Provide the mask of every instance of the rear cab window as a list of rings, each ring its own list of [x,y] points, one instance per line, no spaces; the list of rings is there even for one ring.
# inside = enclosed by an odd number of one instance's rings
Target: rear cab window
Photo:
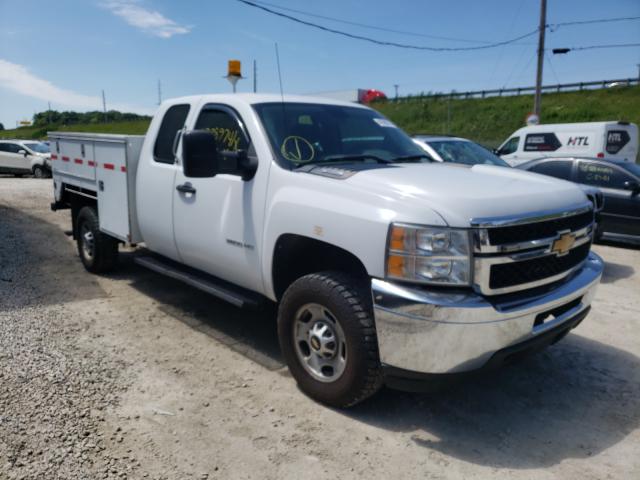
[[[164,116],[158,132],[154,146],[153,156],[155,161],[160,163],[173,164],[175,160],[174,144],[178,131],[184,127],[186,119],[190,109],[190,104],[172,105],[166,112]]]

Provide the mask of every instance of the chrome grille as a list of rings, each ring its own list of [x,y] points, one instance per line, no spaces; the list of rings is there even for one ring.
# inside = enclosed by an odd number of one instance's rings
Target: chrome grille
[[[542,212],[522,218],[473,219],[472,224],[474,228],[474,288],[485,295],[497,295],[540,286],[562,279],[581,266],[588,255],[593,234],[594,220],[593,205],[589,203],[560,212]]]

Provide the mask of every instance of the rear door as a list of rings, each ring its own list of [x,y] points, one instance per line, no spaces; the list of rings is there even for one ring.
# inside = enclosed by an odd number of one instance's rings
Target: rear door
[[[220,174],[210,178],[187,178],[181,169],[176,172],[174,193],[174,234],[179,254],[185,264],[204,271],[222,279],[255,291],[262,291],[262,281],[260,261],[260,242],[264,212],[264,203],[266,182],[253,180],[244,181],[237,175]],[[247,150],[250,156],[255,154],[250,144],[250,139],[242,119],[236,111],[226,105],[207,104],[199,111],[194,130],[208,130],[217,138],[218,149],[228,151]],[[188,185],[194,192],[179,191]]]
[[[601,218],[602,228],[605,233],[612,233],[628,235],[640,235],[640,196],[624,188],[625,181],[640,181],[629,173],[611,163],[585,160],[580,160],[576,172],[576,181],[582,184],[595,186],[601,189],[605,198],[604,207]]]
[[[173,219],[174,183],[176,171],[180,168],[176,161],[176,149],[180,133],[183,129],[191,110],[191,105],[187,103],[179,103],[167,107],[164,112],[158,112],[154,122],[159,119],[160,123],[157,127],[157,134],[151,145],[143,147],[143,152],[139,161],[136,188],[136,206],[139,226],[145,243],[149,249],[175,260],[180,260],[175,242],[173,228]],[[155,132],[156,128],[153,122],[148,132]]]

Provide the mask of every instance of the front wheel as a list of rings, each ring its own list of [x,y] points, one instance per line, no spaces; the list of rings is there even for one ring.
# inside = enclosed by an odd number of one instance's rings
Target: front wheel
[[[46,177],[46,173],[44,169],[40,166],[35,166],[33,170],[33,176],[36,178],[41,179]]]
[[[76,235],[77,246],[79,255],[84,266],[87,270],[93,273],[101,273],[111,271],[115,266],[117,261],[118,251],[118,244],[117,240],[99,230],[99,221],[97,212],[93,207],[85,206],[79,211],[76,223],[77,230]]]
[[[323,272],[304,276],[294,282],[284,294],[278,311],[278,332],[281,349],[289,369],[302,390],[311,397],[326,404],[337,407],[347,407],[357,404],[375,393],[382,385],[382,377],[375,326],[372,310],[370,293],[364,282],[340,272]]]

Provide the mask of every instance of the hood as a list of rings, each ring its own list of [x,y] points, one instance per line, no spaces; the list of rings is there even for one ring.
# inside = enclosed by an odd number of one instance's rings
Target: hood
[[[354,187],[374,191],[380,196],[398,203],[417,202],[435,211],[449,225],[455,227],[469,227],[471,219],[525,215],[548,210],[562,210],[587,203],[588,199],[579,187],[573,183],[542,175],[505,167],[482,165],[467,166],[448,163],[435,164],[399,164],[391,167],[361,171],[345,180]],[[399,205],[397,212],[402,217],[402,209]]]

